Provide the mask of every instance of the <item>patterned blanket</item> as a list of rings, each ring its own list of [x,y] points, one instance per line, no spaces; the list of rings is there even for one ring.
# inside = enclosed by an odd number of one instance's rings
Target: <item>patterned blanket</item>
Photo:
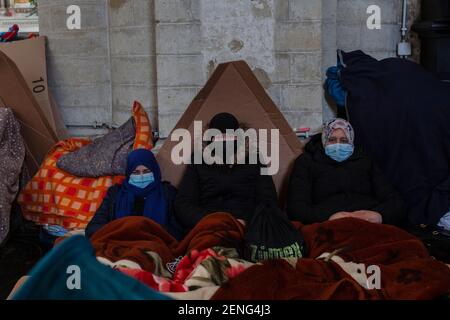
[[[225,213],[215,213],[204,218],[181,242],[177,242],[158,225],[145,217],[129,217],[114,221],[97,232],[91,239],[98,261],[120,271],[173,298],[180,299],[356,299],[364,300],[393,299],[433,299],[450,293],[450,269],[444,264],[430,257],[422,243],[413,236],[393,226],[374,224],[357,219],[347,218],[307,226],[295,225],[305,238],[308,253],[304,259],[278,259],[255,264],[240,259],[239,255],[245,230],[233,217]]]
[[[101,203],[109,187],[124,180],[122,176],[104,176],[96,178],[80,177],[72,175],[57,167],[56,163],[61,156],[75,151],[91,143],[90,139],[72,138],[57,143],[49,152],[45,160],[36,174],[19,195],[18,201],[26,218],[40,224],[53,224],[60,225],[70,230],[85,228]],[[136,135],[134,141],[133,149],[144,148],[151,149],[153,146],[151,125],[145,110],[139,103],[135,101],[132,113],[136,127]]]

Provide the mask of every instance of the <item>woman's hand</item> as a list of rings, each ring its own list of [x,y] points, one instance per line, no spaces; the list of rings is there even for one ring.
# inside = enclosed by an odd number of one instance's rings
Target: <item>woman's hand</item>
[[[380,213],[374,211],[366,210],[360,210],[358,211],[350,212],[346,212],[344,211],[333,214],[329,219],[330,220],[334,220],[342,218],[350,217],[364,220],[373,223],[377,223],[381,224],[382,222],[382,217]]]
[[[329,220],[334,220],[348,217],[352,217],[352,213],[344,211],[343,211],[335,213],[331,216],[330,216]]]
[[[365,220],[369,222],[381,224],[382,222],[382,218],[381,214],[375,211],[367,210],[360,210],[352,213],[355,218],[361,219]]]
[[[242,219],[237,219],[237,221],[243,225],[245,228],[246,224],[246,221]]]

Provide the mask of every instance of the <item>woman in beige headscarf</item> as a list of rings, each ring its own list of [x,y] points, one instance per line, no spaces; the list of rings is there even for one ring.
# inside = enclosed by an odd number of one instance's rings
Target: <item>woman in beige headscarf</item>
[[[403,202],[399,195],[387,181],[368,156],[361,149],[354,146],[354,132],[350,123],[345,120],[338,118],[330,121],[325,124],[322,134],[314,135],[305,147],[305,151],[296,161],[290,179],[287,210],[292,220],[297,220],[307,224],[348,217],[363,219],[375,223],[400,224],[404,217]]]

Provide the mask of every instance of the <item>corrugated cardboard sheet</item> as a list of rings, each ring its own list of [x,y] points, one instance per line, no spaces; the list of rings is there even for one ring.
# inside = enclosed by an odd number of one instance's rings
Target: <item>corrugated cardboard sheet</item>
[[[208,122],[216,113],[227,112],[232,114],[248,128],[263,129],[278,129],[280,134],[279,147],[280,166],[277,174],[273,176],[274,182],[281,199],[284,194],[287,183],[288,174],[294,161],[301,152],[302,146],[292,129],[282,114],[261,85],[247,64],[243,61],[223,63],[218,66],[204,87],[194,99],[173,129],[181,128],[188,129],[193,139],[194,120],[201,120],[203,124],[203,130],[207,129]],[[171,160],[171,149],[179,142],[171,142],[169,136],[158,153],[157,158],[161,167],[163,178],[171,182],[174,186],[178,186],[184,173],[186,165],[175,165]]]

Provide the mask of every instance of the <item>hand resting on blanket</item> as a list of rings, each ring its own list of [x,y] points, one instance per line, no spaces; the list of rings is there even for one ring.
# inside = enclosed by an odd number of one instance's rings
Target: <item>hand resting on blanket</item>
[[[382,218],[381,214],[375,211],[367,210],[357,210],[359,211],[349,212],[342,211],[334,214],[329,218],[329,220],[333,220],[347,217],[351,217],[368,221],[368,222],[377,223],[382,223]]]
[[[243,225],[245,228],[246,224],[246,221],[242,219],[237,219],[237,221]]]

